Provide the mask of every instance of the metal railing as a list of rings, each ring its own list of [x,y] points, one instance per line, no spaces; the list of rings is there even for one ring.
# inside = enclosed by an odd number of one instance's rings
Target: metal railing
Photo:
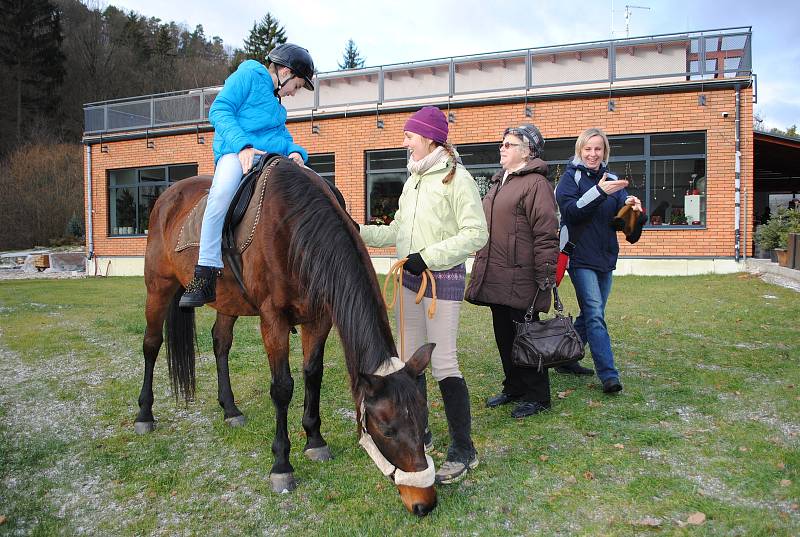
[[[350,109],[361,107],[373,107],[417,99],[463,99],[472,96],[515,92],[535,95],[567,90],[594,89],[600,87],[615,88],[653,83],[698,81],[752,76],[751,27],[742,27],[571,44],[386,65],[355,70],[320,73],[316,76],[314,93],[302,92],[285,103],[288,111],[301,113],[346,106]],[[85,134],[90,135],[207,122],[209,108],[222,87],[212,87],[85,104]]]

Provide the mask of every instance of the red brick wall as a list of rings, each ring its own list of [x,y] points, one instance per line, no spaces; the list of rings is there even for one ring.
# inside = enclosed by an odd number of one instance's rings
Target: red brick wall
[[[583,129],[592,126],[602,127],[609,135],[695,131],[707,131],[707,224],[705,229],[678,229],[646,230],[638,244],[633,247],[621,239],[621,255],[636,256],[711,257],[732,257],[734,253],[735,95],[733,89],[706,91],[706,106],[698,106],[698,92],[675,93],[614,97],[616,107],[614,112],[607,111],[607,98],[557,100],[534,103],[534,121],[546,138],[576,137]],[[290,123],[289,128],[298,143],[306,147],[309,153],[334,153],[336,181],[354,218],[363,222],[365,215],[365,150],[401,148],[403,123],[410,113],[380,114],[385,124],[384,129],[377,129],[375,115],[316,120],[320,130],[318,135],[312,134],[310,121]],[[212,133],[205,133],[205,145],[198,145],[194,134],[155,138],[155,149],[148,149],[144,139],[108,143],[109,151],[103,154],[96,144],[92,149],[95,254],[100,255],[144,255],[145,238],[109,238],[107,169],[197,162],[201,173],[213,173]],[[450,127],[450,140],[456,144],[498,141],[507,126],[532,120],[524,116],[523,104],[504,104],[452,109],[457,119]],[[753,195],[753,175],[752,93],[750,87],[741,91],[741,165],[742,189]],[[377,255],[391,254],[392,250],[372,250]],[[722,118],[722,112],[728,112],[728,118]]]

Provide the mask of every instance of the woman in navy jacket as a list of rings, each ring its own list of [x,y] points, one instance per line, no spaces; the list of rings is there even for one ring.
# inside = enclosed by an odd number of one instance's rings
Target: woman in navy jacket
[[[286,126],[287,112],[280,102],[283,96],[293,96],[299,88],[313,89],[314,64],[306,49],[289,43],[276,46],[270,53],[268,68],[254,60],[246,60],[228,78],[209,110],[209,121],[215,128],[213,148],[215,159],[215,170],[202,223],[198,259],[194,275],[180,301],[180,307],[197,307],[215,300],[215,281],[223,266],[221,251],[221,238],[225,215],[242,178],[262,154],[275,153],[286,155],[302,166],[307,157],[307,152],[294,142]]]
[[[605,393],[620,392],[622,388],[614,361],[610,340],[604,316],[606,303],[611,289],[613,271],[616,267],[619,248],[616,232],[611,221],[625,204],[641,211],[641,201],[634,196],[626,195],[627,181],[619,179],[606,168],[610,154],[610,145],[604,132],[596,127],[584,131],[577,139],[574,159],[569,163],[556,188],[556,198],[561,215],[560,241],[562,249],[569,241],[575,244],[569,262],[569,272],[581,310],[574,325],[584,341],[588,342],[597,373]]]

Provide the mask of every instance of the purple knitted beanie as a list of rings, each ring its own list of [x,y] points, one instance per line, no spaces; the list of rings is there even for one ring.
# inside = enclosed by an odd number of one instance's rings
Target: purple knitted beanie
[[[412,115],[405,123],[404,130],[415,133],[439,143],[445,143],[448,136],[448,123],[443,113],[437,108],[433,106],[426,106],[421,109]]]

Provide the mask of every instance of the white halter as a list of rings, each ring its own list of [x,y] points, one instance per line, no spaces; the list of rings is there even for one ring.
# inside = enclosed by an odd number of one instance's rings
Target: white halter
[[[378,448],[366,427],[366,408],[363,398],[360,405],[361,423],[360,422],[362,432],[359,442],[382,473],[386,476],[393,478],[395,484],[424,488],[433,486],[435,477],[435,468],[432,458],[426,454],[427,468],[421,471],[413,472],[406,472],[398,468],[385,458]],[[385,363],[373,373],[378,376],[387,376],[398,371],[405,367],[405,363],[397,357],[391,357],[389,362]]]

